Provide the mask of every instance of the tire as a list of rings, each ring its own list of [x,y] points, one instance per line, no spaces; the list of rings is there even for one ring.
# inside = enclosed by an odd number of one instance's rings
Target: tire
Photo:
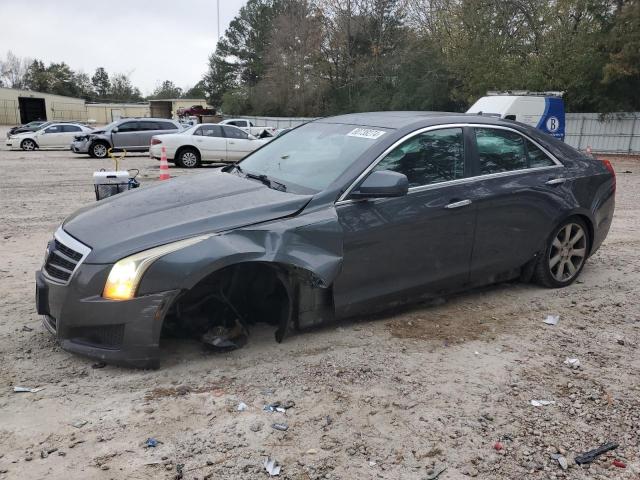
[[[38,147],[34,140],[30,139],[26,139],[22,141],[20,146],[23,151],[32,151],[36,149]]]
[[[185,148],[180,150],[176,156],[175,161],[176,165],[183,168],[195,168],[201,166],[201,161],[199,152],[195,149],[191,148]]]
[[[89,148],[89,155],[94,158],[102,159],[107,157],[110,146],[105,142],[98,141],[91,144]]]
[[[544,253],[539,258],[534,271],[534,280],[541,285],[550,288],[558,288],[565,287],[573,283],[579,276],[585,264],[589,251],[591,241],[588,227],[584,221],[576,217],[571,217],[562,222],[552,233],[548,239]]]

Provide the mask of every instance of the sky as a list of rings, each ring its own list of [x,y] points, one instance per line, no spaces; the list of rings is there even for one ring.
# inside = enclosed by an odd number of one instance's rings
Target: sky
[[[214,51],[218,36],[217,27],[216,0],[0,0],[0,16],[3,20],[0,30],[0,57],[4,58],[8,50],[19,56],[42,60],[46,64],[65,61],[72,69],[92,75],[97,67],[102,66],[110,73],[129,73],[132,83],[146,95],[150,94],[162,80],[172,80],[179,88],[191,87],[201,79],[207,68],[208,56]],[[220,0],[220,29],[222,34],[247,0]]]

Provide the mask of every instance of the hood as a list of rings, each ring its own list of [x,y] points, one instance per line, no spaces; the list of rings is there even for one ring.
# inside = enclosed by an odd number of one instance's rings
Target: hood
[[[24,132],[19,132],[11,134],[12,138],[23,138],[28,136],[30,137],[34,135],[36,133],[32,131],[22,131]]]
[[[111,263],[134,253],[174,241],[206,233],[219,232],[292,215],[302,209],[312,197],[308,195],[299,195],[273,190],[259,182],[219,171],[186,176],[119,194],[81,209],[66,219],[63,225],[64,230],[81,242],[93,248],[85,263]]]

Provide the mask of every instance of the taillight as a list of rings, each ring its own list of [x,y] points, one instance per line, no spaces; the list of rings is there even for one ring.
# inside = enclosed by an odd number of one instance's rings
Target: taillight
[[[606,169],[611,173],[613,182],[613,188],[615,192],[616,186],[616,176],[615,171],[610,161],[605,159],[600,160],[602,161]]]
[[[151,141],[151,145],[155,145],[160,144],[162,143],[160,139],[154,138],[152,138]]]

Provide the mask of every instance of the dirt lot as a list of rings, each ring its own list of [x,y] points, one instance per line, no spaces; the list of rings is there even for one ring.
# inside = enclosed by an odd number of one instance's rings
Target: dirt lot
[[[66,215],[93,200],[91,172],[111,164],[64,152],[10,152],[0,150],[0,291],[0,479],[173,478],[219,478],[267,478],[262,462],[269,455],[282,465],[281,479],[427,479],[434,465],[448,466],[438,479],[640,478],[640,232],[640,163],[627,159],[614,160],[618,176],[617,210],[611,233],[599,252],[590,259],[579,282],[564,290],[546,290],[533,285],[505,284],[449,298],[445,302],[408,308],[391,315],[363,319],[288,338],[277,345],[269,328],[255,329],[246,348],[227,354],[206,353],[197,342],[171,341],[163,345],[163,367],[156,371],[139,371],[113,367],[93,368],[96,362],[62,351],[42,326],[34,310],[34,271],[40,266],[47,240]],[[607,442],[619,442],[619,448],[585,469],[576,466],[573,456]],[[140,155],[127,159],[124,166],[141,168],[143,186],[152,184],[158,174],[157,162]],[[267,413],[262,406],[275,400],[296,402],[286,413]],[[45,388],[37,393],[13,393],[14,385]],[[554,327],[542,323],[547,314],[558,314],[561,321]],[[578,370],[562,364],[568,356],[581,360]],[[568,470],[563,470],[556,459],[559,452],[568,460]],[[532,407],[531,399],[554,401],[548,406]],[[286,433],[271,428],[276,422],[289,424]],[[159,441],[155,448],[144,448],[149,436]],[[611,465],[616,458],[628,465],[625,469]],[[249,407],[244,411],[236,411],[240,401]],[[497,441],[505,448],[493,449]],[[172,175],[185,174],[173,168]]]

